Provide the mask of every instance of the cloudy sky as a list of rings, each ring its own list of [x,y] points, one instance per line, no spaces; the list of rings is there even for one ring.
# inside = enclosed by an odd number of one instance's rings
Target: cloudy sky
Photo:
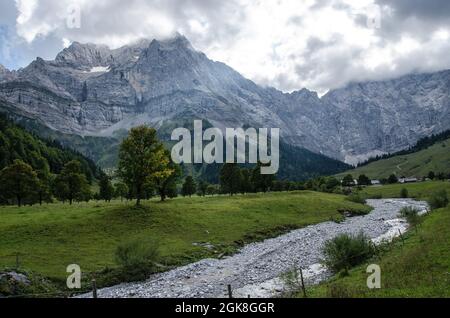
[[[372,80],[390,78],[413,72],[433,71],[450,68],[450,0],[213,0],[2,0],[0,4],[0,63],[10,68],[24,67],[37,56],[52,60],[60,49],[74,41],[106,44],[115,48],[142,38],[168,38],[176,32],[184,34],[196,48],[206,53],[210,58],[227,63],[245,76],[260,84],[273,86],[284,91],[298,90],[304,87],[323,93],[330,89],[340,87],[352,81]]]

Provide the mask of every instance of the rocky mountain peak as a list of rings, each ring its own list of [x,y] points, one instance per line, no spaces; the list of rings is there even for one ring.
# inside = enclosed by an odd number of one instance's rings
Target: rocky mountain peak
[[[414,144],[418,139],[450,128],[450,70],[429,74],[416,74],[384,81],[351,84],[341,89],[332,91],[320,98],[316,92],[304,89],[288,94],[272,88],[262,87],[246,79],[227,65],[210,60],[203,52],[196,51],[184,36],[178,34],[173,38],[161,40],[142,40],[114,50],[100,45],[75,43],[58,54],[55,61],[45,61],[38,58],[23,70],[17,72],[22,85],[11,91],[11,83],[0,76],[0,97],[15,105],[18,113],[39,119],[55,130],[77,134],[106,135],[144,123],[159,128],[166,122],[175,122],[179,120],[206,119],[218,127],[239,127],[246,125],[257,127],[280,127],[285,141],[300,147],[351,163],[356,163],[374,155],[401,150]],[[9,73],[4,70],[0,69],[0,74]]]
[[[63,66],[67,66],[75,68],[90,67],[107,66],[114,61],[111,50],[107,46],[91,44],[82,44],[78,42],[73,42],[69,47],[65,49],[56,56],[55,62]]]

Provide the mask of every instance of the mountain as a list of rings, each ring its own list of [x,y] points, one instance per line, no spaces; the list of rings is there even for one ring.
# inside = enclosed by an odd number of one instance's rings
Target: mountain
[[[4,115],[0,115],[0,170],[14,162],[14,160],[19,159],[29,164],[36,170],[40,170],[45,169],[54,174],[59,174],[64,164],[77,159],[81,164],[84,171],[89,181],[100,176],[101,170],[96,166],[94,162],[75,151],[63,147],[57,142],[49,140],[44,140],[29,132],[20,126],[15,124]]]
[[[412,149],[422,149],[414,152],[406,151],[407,154],[401,154],[393,155],[385,159],[378,160],[357,168],[338,175],[340,178],[349,173],[356,177],[362,174],[366,175],[372,179],[377,179],[388,178],[392,173],[400,177],[426,177],[431,170],[436,174],[443,173],[447,176],[450,175],[450,138],[443,140],[438,140],[427,147],[415,147]]]
[[[258,86],[223,63],[210,60],[206,55],[194,49],[185,37],[178,35],[171,39],[160,41],[141,41],[135,44],[112,50],[105,46],[75,43],[58,54],[54,61],[45,61],[38,58],[25,68],[0,82],[0,110],[19,116],[35,119],[49,128],[60,133],[83,136],[99,136],[110,137],[119,132],[142,123],[149,124],[159,129],[181,120],[205,119],[216,127],[281,127],[282,140],[288,144],[354,164],[380,154],[393,152],[407,148],[421,138],[450,128],[450,70],[429,74],[413,74],[396,79],[376,82],[353,83],[344,88],[331,91],[321,98],[314,92],[305,89],[287,94],[272,88]]]

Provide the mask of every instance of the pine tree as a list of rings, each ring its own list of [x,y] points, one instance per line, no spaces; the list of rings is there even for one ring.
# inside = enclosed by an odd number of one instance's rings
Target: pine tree
[[[192,176],[191,176],[186,177],[186,178],[182,188],[182,192],[183,196],[187,196],[191,197],[196,191],[196,184]]]
[[[242,175],[240,170],[237,164],[233,163],[227,163],[222,166],[220,173],[220,183],[222,191],[231,195],[231,196],[239,192],[241,184],[242,179]]]

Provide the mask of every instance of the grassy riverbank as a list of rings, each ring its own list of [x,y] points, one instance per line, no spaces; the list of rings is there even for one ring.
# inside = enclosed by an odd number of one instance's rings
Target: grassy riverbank
[[[435,210],[422,217],[422,222],[416,230],[410,230],[402,239],[397,239],[391,244],[385,246],[378,257],[369,261],[365,264],[352,269],[347,277],[336,276],[330,280],[308,290],[309,297],[436,297],[450,297],[450,207]],[[428,182],[424,183],[401,185],[393,185],[381,187],[371,187],[365,189],[361,192],[368,196],[399,197],[401,188],[406,188],[412,197],[425,200],[429,199],[433,192],[444,188],[450,194],[450,182]],[[366,269],[369,264],[378,264],[381,269],[381,289],[368,290],[366,282],[368,277]]]
[[[99,271],[107,267],[115,267],[114,255],[117,245],[126,240],[133,239],[155,241],[159,242],[161,257],[160,263],[168,265],[178,265],[188,263],[207,257],[215,257],[236,251],[242,244],[278,235],[289,230],[333,219],[338,220],[342,218],[340,211],[351,210],[366,213],[370,211],[369,207],[347,201],[344,196],[304,191],[299,192],[261,194],[229,197],[225,196],[203,198],[197,197],[176,199],[162,203],[155,201],[146,202],[142,208],[135,208],[133,204],[116,201],[109,203],[82,203],[71,206],[60,204],[26,207],[0,207],[0,267],[14,267],[17,252],[20,254],[20,267],[63,282],[66,277],[66,266],[70,264],[79,264],[83,272]]]

